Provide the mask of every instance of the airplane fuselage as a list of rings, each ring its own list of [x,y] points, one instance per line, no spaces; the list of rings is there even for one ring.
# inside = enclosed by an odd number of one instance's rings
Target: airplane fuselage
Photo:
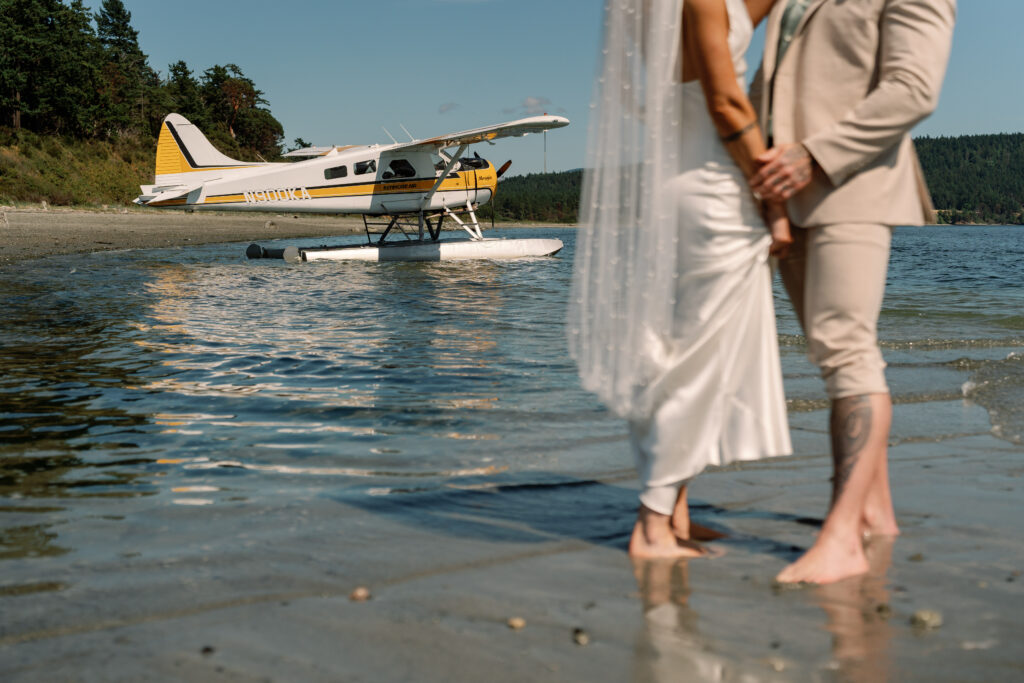
[[[210,170],[202,169],[208,179],[185,197],[150,202],[148,206],[196,210],[268,211],[328,213],[391,214],[423,210],[430,211],[467,204],[482,205],[492,199],[497,182],[497,173],[491,162],[483,162],[480,168],[463,167],[450,173],[432,195],[426,196],[441,175],[433,155],[426,152],[407,150],[389,152],[388,146],[346,147],[321,157],[305,161],[224,168],[221,177],[209,178]],[[188,172],[176,174],[182,183],[189,183]]]

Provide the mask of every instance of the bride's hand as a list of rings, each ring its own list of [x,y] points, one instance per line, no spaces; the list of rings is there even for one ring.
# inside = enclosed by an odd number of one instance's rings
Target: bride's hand
[[[791,230],[791,226],[784,205],[768,201],[765,205],[765,221],[772,238],[769,250],[770,255],[780,259],[786,258],[793,240]]]

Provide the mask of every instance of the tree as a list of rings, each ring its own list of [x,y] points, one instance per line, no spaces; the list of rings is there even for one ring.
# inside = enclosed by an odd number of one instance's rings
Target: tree
[[[138,32],[131,25],[131,15],[121,0],[103,0],[101,10],[94,15],[97,28],[97,35],[105,56],[101,78],[104,87],[100,89],[108,131],[141,132],[151,130],[152,109],[147,117],[146,105],[153,100],[154,90],[159,87],[159,77],[149,66],[147,57],[138,45]]]
[[[173,111],[180,114],[202,129],[208,129],[211,122],[206,109],[199,83],[185,62],[180,60],[168,66],[169,74],[164,87],[168,100],[169,111]]]
[[[262,105],[268,104],[252,80],[248,79],[236,64],[214,65],[204,72],[200,88],[206,111],[212,123],[206,135],[226,153],[230,150],[240,153],[244,150],[264,156],[279,156],[284,128]]]
[[[0,0],[0,16],[4,17],[0,24],[0,108],[14,129],[21,129],[25,117],[31,117],[36,111],[38,104],[32,82],[42,73],[42,61],[48,41],[48,31],[50,24],[46,4],[43,0]]]

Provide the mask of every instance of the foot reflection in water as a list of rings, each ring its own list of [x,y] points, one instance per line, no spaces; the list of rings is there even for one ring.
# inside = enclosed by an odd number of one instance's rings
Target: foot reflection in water
[[[838,664],[843,680],[853,683],[884,682],[890,680],[890,662],[889,653],[892,630],[889,620],[891,610],[886,585],[894,541],[894,537],[878,537],[870,540],[864,547],[870,570],[865,574],[832,584],[814,587],[812,595],[826,615],[826,627],[833,637],[833,655]]]
[[[760,643],[739,641],[743,636],[722,643],[698,630],[698,614],[689,604],[688,560],[633,560],[633,567],[644,612],[644,624],[634,647],[634,681],[752,682],[818,680],[840,680],[855,683],[876,683],[890,680],[890,645],[892,630],[886,577],[891,561],[893,538],[874,538],[865,548],[871,568],[866,574],[825,586],[811,586],[795,595],[787,614],[778,614],[779,604],[766,594],[751,594],[749,599],[767,601],[750,605],[746,619],[762,622],[773,618],[795,629],[790,635],[821,633],[822,621],[799,616],[800,604],[810,602],[824,611],[824,629],[832,635],[831,652],[812,653],[805,650],[797,662],[780,650],[769,650]],[[733,614],[720,616],[727,620],[738,618]],[[715,619],[715,614],[705,614],[704,619]]]
[[[633,559],[633,567],[644,609],[645,626],[636,642],[633,681],[726,681],[727,664],[723,658],[710,651],[697,629],[697,615],[689,606],[688,560],[651,560]]]

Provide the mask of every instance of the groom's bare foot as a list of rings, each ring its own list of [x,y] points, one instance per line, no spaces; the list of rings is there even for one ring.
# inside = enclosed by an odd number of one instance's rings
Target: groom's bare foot
[[[894,516],[888,515],[873,515],[866,510],[862,520],[862,533],[865,539],[883,537],[895,537],[900,535],[900,531]]]
[[[820,536],[814,545],[801,557],[777,575],[776,580],[781,583],[800,583],[827,584],[864,573],[869,570],[869,564],[860,543],[843,543],[831,537]]]
[[[875,491],[873,486],[866,499],[861,517],[861,525],[862,533],[865,538],[884,537],[897,537],[900,533],[891,501],[887,496],[883,496]]]
[[[709,554],[703,547],[693,541],[678,538],[671,525],[669,516],[659,514],[641,505],[629,544],[629,555],[637,559],[668,559],[705,557]]]

